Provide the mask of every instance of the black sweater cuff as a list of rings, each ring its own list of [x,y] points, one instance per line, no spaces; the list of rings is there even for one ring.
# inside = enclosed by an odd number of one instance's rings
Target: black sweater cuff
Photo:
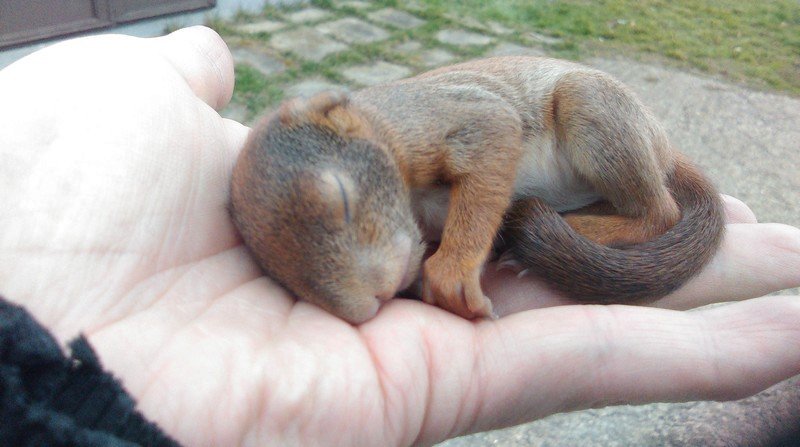
[[[56,340],[21,307],[12,304],[0,297],[0,445],[83,446],[179,446],[154,424],[146,420],[135,408],[135,403],[115,378],[103,370],[97,357],[83,335],[69,344],[71,354],[66,358]]]

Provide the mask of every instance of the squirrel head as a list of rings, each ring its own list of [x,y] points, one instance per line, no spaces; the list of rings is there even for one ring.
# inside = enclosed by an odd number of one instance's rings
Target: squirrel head
[[[389,151],[372,141],[356,137],[339,127],[347,111],[342,109],[333,121],[329,118],[330,112],[348,102],[342,96],[323,94],[307,100],[292,100],[282,105],[278,113],[253,132],[235,166],[232,184],[232,215],[245,243],[266,273],[300,297],[352,323],[360,323],[374,316],[382,302],[408,286],[417,275],[424,250],[419,229],[413,217],[408,190]]]

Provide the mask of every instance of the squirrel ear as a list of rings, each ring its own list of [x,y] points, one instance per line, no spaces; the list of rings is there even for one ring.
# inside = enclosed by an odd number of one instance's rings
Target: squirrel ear
[[[336,107],[346,105],[349,101],[349,94],[343,91],[326,91],[317,94],[309,98],[297,97],[284,102],[280,107],[278,113],[279,118],[282,125],[287,126],[297,125],[316,120],[319,121],[325,119],[330,111]]]
[[[309,205],[309,210],[313,217],[320,218],[326,223],[330,223],[335,228],[342,228],[351,223],[358,204],[359,196],[357,188],[351,177],[346,172],[330,169],[318,171],[307,171],[298,178],[299,190],[303,200]]]

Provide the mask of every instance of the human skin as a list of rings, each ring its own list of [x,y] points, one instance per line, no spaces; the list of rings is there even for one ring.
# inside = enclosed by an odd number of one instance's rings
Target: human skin
[[[741,201],[725,198],[729,222],[721,250],[707,268],[689,284],[650,307],[572,305],[535,279],[487,266],[484,287],[502,318],[492,321],[468,321],[422,302],[393,299],[369,322],[355,327],[291,296],[259,272],[236,233],[226,209],[230,171],[249,129],[216,113],[230,100],[234,80],[231,56],[221,39],[209,29],[196,26],[154,40],[105,35],[70,41],[47,48],[0,71],[0,196],[4,202],[0,214],[0,293],[27,308],[63,342],[84,332],[107,368],[122,380],[144,414],[185,445],[425,445],[462,434],[516,424],[559,412],[619,403],[741,398],[800,372],[800,302],[796,296],[752,298],[800,284],[800,230],[780,224],[756,224],[752,213]],[[721,301],[739,301],[729,305],[685,311]]]

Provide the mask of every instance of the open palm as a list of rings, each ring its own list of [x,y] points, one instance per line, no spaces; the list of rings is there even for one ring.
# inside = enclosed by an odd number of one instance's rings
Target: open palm
[[[63,341],[85,332],[106,367],[121,379],[144,413],[182,443],[189,445],[387,445],[428,444],[463,433],[510,425],[562,411],[614,403],[701,398],[728,399],[751,394],[800,371],[800,301],[787,297],[764,298],[693,312],[640,307],[572,305],[531,278],[489,268],[485,288],[503,319],[473,323],[417,301],[397,299],[385,305],[376,318],[357,328],[294,298],[261,274],[240,242],[227,212],[229,174],[248,129],[215,113],[229,101],[233,83],[232,60],[220,38],[206,28],[190,28],[156,40],[109,36],[77,40],[46,49],[0,72],[0,153],[0,193],[4,205],[0,215],[0,293],[25,306]],[[654,304],[660,308],[687,309],[718,301],[744,299],[800,284],[800,231],[781,225],[757,225],[745,205],[729,198],[729,225],[723,250],[701,276],[675,294]]]

